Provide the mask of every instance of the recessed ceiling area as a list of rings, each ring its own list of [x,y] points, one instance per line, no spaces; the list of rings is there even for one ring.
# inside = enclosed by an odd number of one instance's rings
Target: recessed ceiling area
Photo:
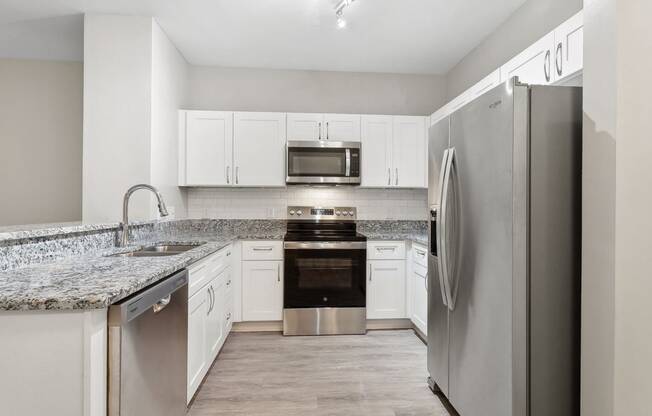
[[[189,1],[167,0],[0,0],[0,57],[72,60],[83,60],[83,13],[102,13],[153,16],[188,61],[194,65],[282,69],[423,74],[444,74],[511,15],[526,0],[400,0],[356,0],[343,11],[348,25],[341,30],[336,24],[335,7],[341,0],[201,0]]]

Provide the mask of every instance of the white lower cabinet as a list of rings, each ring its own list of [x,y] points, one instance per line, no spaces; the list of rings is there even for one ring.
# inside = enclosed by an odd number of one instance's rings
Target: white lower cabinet
[[[283,306],[283,241],[277,241],[255,240],[257,241],[242,241],[242,248],[242,321],[277,321],[282,320]]]
[[[406,318],[406,290],[405,267],[405,260],[368,260],[367,281],[367,319],[397,319]]]
[[[427,280],[427,268],[421,265],[413,264],[412,271],[412,310],[411,319],[414,325],[425,335],[427,335],[427,323],[428,303]]]
[[[229,246],[190,266],[188,270],[190,282],[202,282],[202,286],[192,290],[188,303],[188,340],[187,375],[187,403],[191,400],[224,343],[231,327],[231,323],[227,318],[229,305],[233,305],[233,290],[229,289],[232,272],[232,267],[229,261],[232,248]]]
[[[243,321],[277,321],[282,319],[283,299],[283,262],[279,260],[268,261],[243,261],[242,267],[243,299],[242,305],[243,309]]]
[[[207,366],[207,362],[208,352],[206,347],[207,339],[207,314],[210,297],[208,287],[191,297],[188,304],[189,311],[188,322],[188,362],[187,401],[189,402],[203,379],[204,370]]]

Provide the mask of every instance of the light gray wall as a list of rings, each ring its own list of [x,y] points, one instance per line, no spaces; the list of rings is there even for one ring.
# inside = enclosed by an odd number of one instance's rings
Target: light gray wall
[[[68,62],[0,59],[0,202],[0,225],[10,225],[51,222],[76,221],[81,219],[82,163],[82,89],[83,65],[79,62]]]
[[[445,79],[441,76],[362,73],[226,68],[191,66],[189,72],[189,109],[255,111],[351,113],[370,114],[429,115],[445,102]]]
[[[582,267],[582,312],[581,415],[586,416],[614,416],[615,338],[615,307],[616,179],[617,95],[616,0],[587,0],[584,10],[584,61],[583,180]]]
[[[652,370],[652,303],[649,298],[652,293],[652,219],[649,214],[652,201],[652,140],[650,133],[650,116],[652,112],[652,86],[648,80],[652,70],[652,28],[649,23],[652,12],[652,3],[648,0],[620,0],[616,2],[617,14],[616,25],[617,75],[618,91],[617,106],[616,196],[615,309],[615,382],[614,415],[652,415],[652,378],[650,374]]]
[[[466,56],[446,74],[447,92],[448,100],[452,99],[496,69],[567,19],[582,9],[582,0],[529,0],[513,14],[495,31]]]

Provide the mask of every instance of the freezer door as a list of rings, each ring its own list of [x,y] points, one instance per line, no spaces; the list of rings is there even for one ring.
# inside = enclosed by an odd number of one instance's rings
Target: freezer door
[[[430,128],[428,148],[429,155],[428,178],[428,194],[430,210],[429,233],[429,252],[427,282],[428,280],[428,353],[427,362],[430,379],[435,383],[437,388],[446,395],[448,394],[448,309],[446,305],[445,289],[442,285],[439,273],[439,248],[436,239],[436,233],[438,225],[438,206],[440,179],[444,157],[449,144],[449,118],[447,117]]]
[[[513,411],[512,332],[513,311],[512,307],[513,235],[513,179],[516,174],[526,178],[527,171],[514,172],[514,148],[516,140],[528,140],[524,138],[516,139],[514,134],[515,90],[511,80],[483,95],[450,116],[450,147],[455,153],[455,167],[450,180],[455,182],[458,194],[457,202],[459,266],[450,276],[451,290],[455,299],[454,307],[449,316],[449,400],[461,415],[506,416],[515,415]]]

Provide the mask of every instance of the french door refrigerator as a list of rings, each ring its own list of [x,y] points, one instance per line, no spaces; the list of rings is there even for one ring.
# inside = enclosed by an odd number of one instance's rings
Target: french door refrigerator
[[[430,209],[428,283],[428,366],[430,387],[444,395],[461,416],[563,416],[579,414],[579,337],[581,186],[581,127],[582,107],[580,87],[525,86],[514,78],[484,94],[431,127],[429,134],[429,201]]]

